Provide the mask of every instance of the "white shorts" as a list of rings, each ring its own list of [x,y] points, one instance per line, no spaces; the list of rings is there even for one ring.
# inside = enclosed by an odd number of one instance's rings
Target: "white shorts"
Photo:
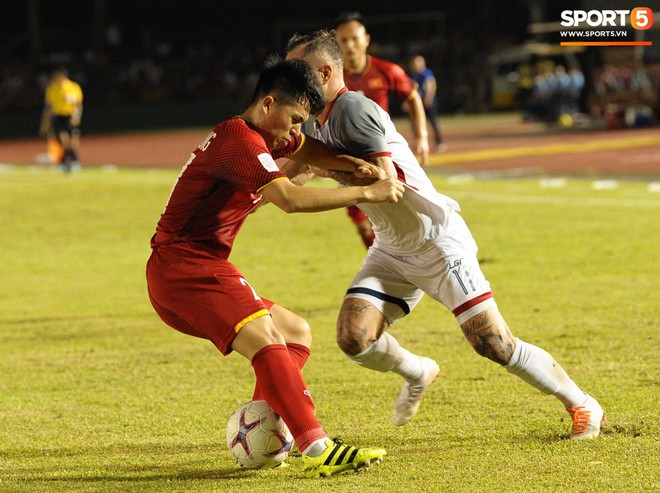
[[[429,250],[414,256],[395,256],[372,246],[346,294],[346,298],[360,298],[373,303],[391,324],[409,313],[420,301],[424,293],[439,301],[452,311],[460,324],[491,307],[496,306],[489,283],[482,272],[477,259],[477,246],[465,222],[457,212],[452,212],[445,234],[437,240]]]

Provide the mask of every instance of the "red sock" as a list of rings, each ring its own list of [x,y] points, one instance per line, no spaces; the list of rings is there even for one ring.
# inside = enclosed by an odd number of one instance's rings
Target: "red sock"
[[[295,343],[288,343],[287,346],[291,360],[300,370],[304,367],[311,353],[310,349],[306,346]],[[266,400],[264,395],[257,382],[252,399],[253,400]]]
[[[287,343],[287,347],[291,358],[294,363],[301,370],[303,369],[307,361],[310,356],[311,351],[308,347],[301,344],[293,343]]]
[[[264,347],[255,354],[252,360],[258,387],[271,407],[282,417],[294,437],[299,449],[303,452],[313,441],[327,436],[314,414],[314,405],[309,392],[299,370],[293,362],[285,345],[274,344]]]

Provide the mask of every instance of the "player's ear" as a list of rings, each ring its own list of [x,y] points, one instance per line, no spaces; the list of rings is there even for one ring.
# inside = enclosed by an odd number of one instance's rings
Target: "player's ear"
[[[319,68],[319,72],[321,73],[322,83],[322,84],[326,84],[330,79],[332,75],[333,68],[330,64],[326,64]]]
[[[264,114],[268,114],[272,109],[275,103],[275,100],[273,96],[269,95],[264,97],[262,101],[262,110]]]

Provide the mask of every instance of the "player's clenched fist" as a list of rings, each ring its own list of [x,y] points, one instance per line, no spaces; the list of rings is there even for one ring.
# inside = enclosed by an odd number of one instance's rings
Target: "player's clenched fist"
[[[365,188],[365,197],[367,202],[375,203],[388,201],[387,202],[395,203],[403,196],[404,190],[403,184],[395,178],[387,178],[389,179],[380,180]]]
[[[386,178],[387,176],[386,172],[381,168],[369,162],[364,161],[356,167],[355,176],[358,178],[371,178],[381,180]]]

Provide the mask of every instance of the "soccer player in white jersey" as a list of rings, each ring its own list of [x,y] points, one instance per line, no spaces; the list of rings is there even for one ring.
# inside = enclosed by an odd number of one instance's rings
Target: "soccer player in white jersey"
[[[454,200],[437,192],[387,114],[372,101],[344,87],[342,53],[332,31],[321,30],[308,35],[291,37],[287,47],[287,58],[301,58],[308,62],[320,77],[326,101],[325,109],[317,117],[311,130],[308,122],[306,131],[336,149],[372,162],[403,182],[407,190],[397,204],[359,204],[373,223],[376,239],[346,294],[338,319],[337,330],[338,346],[358,365],[381,372],[391,371],[402,376],[404,381],[391,413],[394,425],[405,425],[416,415],[424,393],[439,373],[438,364],[432,359],[414,354],[401,346],[387,330],[394,322],[411,312],[425,293],[443,304],[453,312],[465,336],[477,353],[501,365],[540,391],[556,396],[572,416],[572,439],[592,438],[599,435],[604,413],[598,402],[580,389],[548,352],[514,337],[499,311],[489,284],[478,264],[476,243],[459,213],[460,208]],[[344,176],[332,174],[339,182],[347,183]]]

